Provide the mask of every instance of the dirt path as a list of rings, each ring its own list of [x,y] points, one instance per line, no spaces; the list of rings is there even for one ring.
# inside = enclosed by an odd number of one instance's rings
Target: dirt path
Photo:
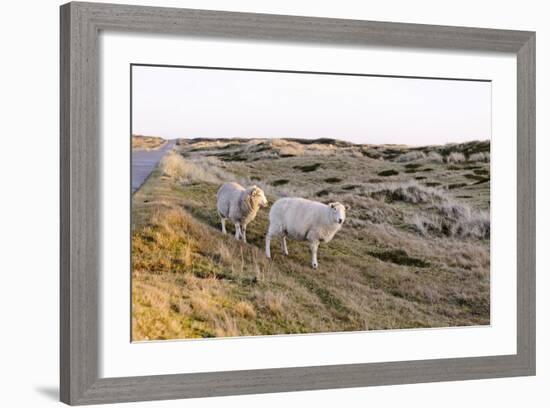
[[[138,190],[166,153],[172,149],[175,144],[176,140],[168,140],[161,148],[153,150],[137,150],[132,152],[132,193]]]

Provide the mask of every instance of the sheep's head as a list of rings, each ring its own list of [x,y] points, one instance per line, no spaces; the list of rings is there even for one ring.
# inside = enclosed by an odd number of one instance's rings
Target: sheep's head
[[[248,188],[248,194],[252,202],[256,205],[260,207],[266,207],[268,203],[268,202],[262,189],[254,185]]]
[[[329,204],[330,210],[331,219],[336,223],[341,224],[345,221],[346,215],[346,207],[342,204],[338,202],[334,202]]]

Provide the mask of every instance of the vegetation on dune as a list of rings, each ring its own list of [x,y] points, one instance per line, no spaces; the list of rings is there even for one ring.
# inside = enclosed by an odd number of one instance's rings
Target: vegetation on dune
[[[166,155],[153,174],[133,196],[132,219],[132,337],[134,341],[147,340],[406,328],[489,324],[489,181],[488,145],[484,142],[408,149],[402,146],[359,146],[331,139],[303,140],[183,139],[178,142],[178,152]],[[268,209],[261,210],[248,229],[248,245],[236,240],[230,234],[222,235],[214,197],[222,181],[237,181],[243,185],[256,184],[264,189],[270,203],[283,196],[300,196],[325,202],[338,201],[350,206],[345,225],[330,244],[321,244],[319,251],[320,268],[316,271],[311,268],[307,243],[288,241],[290,256],[284,257],[277,242],[272,245],[273,261],[267,261],[264,252],[264,237],[268,224]],[[463,154],[465,159],[446,163],[453,152]],[[383,171],[391,171],[391,177],[377,177]]]
[[[132,148],[139,150],[149,150],[156,149],[160,147],[166,143],[166,140],[160,137],[136,135],[132,135]]]
[[[447,160],[448,163],[461,163],[465,161],[466,160],[464,154],[463,154],[459,152],[453,152],[448,155]]]
[[[414,151],[414,150],[402,154],[396,157],[395,161],[398,162],[408,162],[422,160],[426,158],[426,156],[424,152],[420,151]]]

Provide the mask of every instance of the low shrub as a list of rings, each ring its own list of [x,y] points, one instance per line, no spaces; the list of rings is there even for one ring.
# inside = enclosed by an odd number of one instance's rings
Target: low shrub
[[[490,153],[488,152],[479,152],[471,154],[468,158],[468,161],[473,162],[489,162],[490,160]]]
[[[421,151],[415,151],[413,150],[399,156],[394,160],[397,162],[410,162],[422,160],[426,158],[426,154]]]
[[[461,163],[465,162],[465,157],[463,153],[456,152],[452,152],[448,155],[447,159],[447,163]]]
[[[447,201],[438,204],[433,207],[431,212],[426,215],[417,213],[409,219],[409,223],[414,229],[418,233],[425,235],[429,233],[457,238],[490,239],[490,216],[488,211],[472,210],[469,206],[457,202]]]
[[[433,151],[431,152],[429,152],[427,156],[427,161],[433,162],[436,163],[443,163],[443,156],[437,152]]]

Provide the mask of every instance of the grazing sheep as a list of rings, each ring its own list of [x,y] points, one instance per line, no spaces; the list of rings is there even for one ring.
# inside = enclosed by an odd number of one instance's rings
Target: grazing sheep
[[[254,185],[245,189],[237,183],[231,182],[229,183],[224,183],[217,192],[217,209],[221,218],[222,232],[226,234],[225,221],[229,218],[235,225],[235,237],[237,240],[242,239],[246,244],[246,229],[248,224],[253,221],[260,207],[265,207],[268,203],[263,191],[258,187]]]
[[[326,205],[322,203],[300,198],[295,198],[289,197],[280,199],[275,202],[270,211],[269,217],[270,223],[268,232],[266,236],[266,256],[271,259],[270,242],[272,237],[280,236],[282,239],[282,247],[284,255],[288,255],[288,251],[286,243],[286,237],[296,240],[305,241],[309,241],[312,254],[312,268],[318,268],[317,251],[320,242],[330,242],[338,230],[341,228],[346,216],[346,208],[341,204],[337,202]]]

